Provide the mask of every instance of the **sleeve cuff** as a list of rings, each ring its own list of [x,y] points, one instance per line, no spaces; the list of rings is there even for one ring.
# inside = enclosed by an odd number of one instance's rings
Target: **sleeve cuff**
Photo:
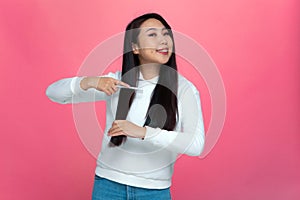
[[[86,78],[84,77],[74,77],[73,79],[72,77],[70,88],[71,86],[71,90],[73,94],[77,94],[83,92],[85,92],[85,90],[84,90],[80,87],[80,83],[83,78]]]
[[[148,141],[146,140],[150,140],[157,136],[160,132],[161,129],[157,128],[153,128],[148,126],[144,126],[146,127],[146,132],[145,136],[143,140]]]

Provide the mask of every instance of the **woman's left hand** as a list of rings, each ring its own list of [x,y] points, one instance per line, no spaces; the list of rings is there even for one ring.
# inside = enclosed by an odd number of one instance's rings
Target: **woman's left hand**
[[[144,127],[137,126],[137,125],[129,121],[125,120],[116,120],[112,123],[112,127],[111,127],[108,132],[108,136],[114,136],[125,135],[130,137],[139,138],[144,138],[146,133],[146,128]]]

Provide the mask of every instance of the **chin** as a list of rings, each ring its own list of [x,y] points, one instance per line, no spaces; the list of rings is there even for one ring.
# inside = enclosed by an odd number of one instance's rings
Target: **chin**
[[[166,60],[162,60],[158,63],[161,64],[166,64],[169,60],[170,59]]]
[[[157,60],[157,63],[162,64],[166,64],[169,60],[170,58],[166,59],[161,59]]]

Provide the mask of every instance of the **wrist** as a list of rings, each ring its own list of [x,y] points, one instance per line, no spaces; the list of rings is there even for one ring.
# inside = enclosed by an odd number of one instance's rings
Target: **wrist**
[[[96,83],[95,85],[96,82],[97,84],[97,81],[95,77],[85,77],[81,80],[80,85],[80,86],[83,90],[87,90],[91,88],[95,88]]]
[[[84,77],[80,82],[80,87],[84,90],[85,90],[89,89],[87,84],[88,80],[88,77]]]

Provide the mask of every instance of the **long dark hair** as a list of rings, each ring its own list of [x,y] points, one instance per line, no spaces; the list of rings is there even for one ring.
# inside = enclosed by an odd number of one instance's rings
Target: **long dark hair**
[[[178,80],[176,59],[175,58],[175,48],[173,34],[170,26],[159,14],[153,13],[149,13],[138,17],[133,20],[127,25],[124,41],[122,72],[122,81],[127,83],[132,86],[137,86],[137,82],[139,74],[139,66],[140,64],[138,56],[132,52],[132,43],[137,43],[137,38],[140,31],[139,29],[142,23],[148,19],[153,18],[158,20],[166,27],[173,42],[173,51],[167,63],[160,67],[159,78],[153,92],[146,116],[146,120],[144,126],[149,126],[154,128],[158,127],[169,131],[174,130],[176,123],[176,117],[178,117],[177,96]],[[125,120],[126,118],[132,102],[135,96],[135,91],[133,90],[122,88],[120,91],[116,115],[116,120]],[[118,146],[125,142],[127,136],[123,135],[118,136],[113,136],[110,141],[110,146]],[[164,109],[165,113],[161,112],[161,105]],[[153,106],[157,104],[160,106]]]

